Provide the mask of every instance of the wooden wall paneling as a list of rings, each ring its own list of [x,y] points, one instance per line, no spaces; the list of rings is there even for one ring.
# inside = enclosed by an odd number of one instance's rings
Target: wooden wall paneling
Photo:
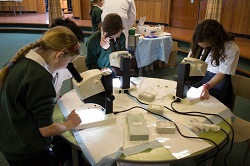
[[[205,18],[207,6],[207,0],[200,0],[200,7],[199,11],[198,24],[202,22]]]
[[[139,20],[140,18],[141,17],[146,16],[146,22],[151,22],[158,23],[169,24],[169,11],[168,11],[170,8],[169,4],[170,4],[169,0],[135,0],[136,10],[136,20]]]
[[[37,6],[37,12],[40,13],[46,13],[46,11],[45,0],[36,0]]]
[[[73,8],[72,6],[73,10],[73,14],[74,18],[77,18],[82,19],[81,14],[81,1],[83,0],[72,0],[72,4]]]
[[[37,5],[36,0],[34,3],[33,0],[23,0],[22,2],[23,8],[24,6],[24,11],[33,12],[37,12]],[[4,4],[9,6],[12,7],[12,3],[18,3],[16,2],[3,2]],[[6,8],[5,11],[8,11]],[[16,9],[17,11],[20,9]],[[12,11],[12,8],[11,9]]]
[[[90,1],[88,0],[82,0],[81,7],[81,18],[84,20],[90,20],[91,19],[89,13]]]
[[[68,0],[60,0],[61,8],[68,8],[67,1]]]
[[[162,4],[161,11],[157,11],[159,12],[161,17],[160,16],[160,21],[161,19],[162,23],[167,24],[169,25],[170,21],[170,17],[171,13],[170,15],[171,9],[171,0],[163,0]]]
[[[23,0],[22,3],[23,6],[25,11],[32,12],[37,12],[37,2],[33,0]]]
[[[222,12],[221,23],[224,27],[226,31],[231,32],[232,32],[233,22],[233,21],[235,18],[235,6],[237,6],[237,2],[236,0],[232,0],[228,1],[229,0],[223,0],[222,3]]]
[[[232,32],[241,34],[245,34],[250,35],[250,17],[249,19],[250,13],[250,1],[236,0],[238,1],[236,6],[235,7],[235,16],[234,20],[232,20],[233,23]]]
[[[196,28],[198,21],[199,6],[200,0],[194,0],[192,4],[190,0],[172,0],[171,3],[171,16],[170,25],[174,27],[189,29],[193,29],[194,30]]]
[[[246,35],[250,35],[250,21],[249,17],[250,13],[249,9],[250,5],[250,1],[240,0],[233,0],[227,1],[229,0],[223,0],[222,11],[222,18],[221,23],[224,27],[226,31],[234,33],[242,34]]]

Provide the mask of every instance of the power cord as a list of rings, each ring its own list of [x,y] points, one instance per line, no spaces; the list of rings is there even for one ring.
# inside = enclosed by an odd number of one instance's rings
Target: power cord
[[[135,108],[140,108],[147,111],[148,112],[152,114],[156,115],[174,123],[175,126],[180,135],[184,137],[184,138],[199,139],[205,140],[210,142],[216,146],[217,152],[213,155],[208,158],[207,158],[203,160],[196,165],[198,165],[207,160],[213,157],[215,157],[213,161],[213,165],[216,157],[219,152],[222,148],[220,149],[218,145],[212,140],[207,138],[197,137],[185,136],[187,135],[182,134],[179,128],[176,124],[175,122],[168,118],[164,116],[150,111],[145,108],[144,108],[140,106],[136,106],[129,109],[123,111],[117,112],[114,114],[118,113],[125,112]],[[172,109],[169,108],[165,106],[164,107],[173,112],[180,114],[192,116],[199,116],[205,118],[211,123],[213,123],[212,121],[205,116],[201,115],[194,115],[190,113],[199,113],[203,114],[200,112],[187,112],[185,113],[179,112],[173,108],[172,104],[175,102],[180,102],[180,99],[177,98],[176,100],[171,103],[171,105]],[[130,94],[129,91],[125,91],[125,93],[129,95],[131,97],[136,99],[139,103],[144,105],[148,105],[148,104],[141,101],[136,97]],[[228,142],[229,138],[227,133],[222,129],[221,129],[227,136],[227,140],[226,145]],[[226,120],[226,122],[231,128],[231,126]],[[222,117],[218,116],[221,118],[225,121]],[[223,147],[223,149],[225,145],[226,146],[225,144]],[[210,115],[212,115],[211,113]],[[189,113],[191,114],[188,114]]]
[[[230,148],[224,159],[225,166],[226,164],[227,166],[226,159],[230,153],[232,149],[234,136],[234,131],[231,125],[222,117],[220,115],[208,113],[198,112],[185,112],[185,113],[177,111],[175,108],[174,110],[173,103],[179,102],[180,101],[176,100],[171,103],[171,105],[172,109],[165,107],[166,108],[170,110],[170,111],[174,111],[176,113],[184,115],[195,116],[203,117],[209,121],[209,122],[213,124],[213,122],[205,116],[202,115],[210,115],[218,117],[224,121],[230,128],[232,132],[232,141],[230,145]],[[221,131],[225,133],[227,138],[225,139],[227,139],[224,145],[220,148],[219,147],[219,151],[214,155],[213,155],[206,159],[201,161],[198,165],[210,158],[215,157],[213,161],[213,165],[214,164],[216,157],[216,156],[219,152],[221,150],[228,144],[229,140],[229,136],[226,131],[221,128]],[[201,115],[197,115],[198,114],[203,114]],[[194,115],[195,113],[196,115]]]

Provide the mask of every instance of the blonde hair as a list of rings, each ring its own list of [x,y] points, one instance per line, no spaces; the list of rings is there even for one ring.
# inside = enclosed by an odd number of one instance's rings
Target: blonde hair
[[[67,54],[67,56],[74,56],[79,53],[78,46],[78,40],[77,38],[71,30],[65,27],[61,26],[57,26],[49,30],[36,42],[30,44],[20,49],[16,54],[10,61],[9,64],[0,70],[0,91],[2,88],[5,80],[11,68],[32,49],[39,47],[42,49],[46,50],[65,51],[73,53],[71,54]]]

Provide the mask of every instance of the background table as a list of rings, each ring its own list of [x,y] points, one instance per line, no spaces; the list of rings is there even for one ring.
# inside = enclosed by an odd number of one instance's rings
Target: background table
[[[13,3],[18,2],[19,13],[21,16],[21,10],[22,6],[21,6],[20,2],[22,2],[22,0],[0,0],[0,2],[2,9],[1,9],[3,14],[4,10],[5,5],[4,7],[3,2],[12,2],[12,6],[9,6],[10,9],[11,7],[15,16],[16,16],[15,4]]]
[[[194,158],[206,155],[216,147],[214,146],[209,147],[211,148],[207,148],[199,152],[190,155],[184,158],[180,159],[176,159],[170,152],[167,148],[163,147],[151,150],[128,156],[124,156],[122,155],[118,161],[126,162],[139,163],[166,163],[177,162]],[[164,95],[154,101],[156,103],[162,102],[163,97],[165,105],[169,107],[172,100],[166,96],[166,95],[174,90],[176,86],[176,82],[166,80],[149,78],[142,78],[143,83],[140,83],[148,86],[141,86],[137,91],[133,92],[135,96],[142,91],[146,90],[152,92],[157,92],[161,91],[165,93],[157,96]],[[220,112],[226,113],[230,112],[229,109],[222,104],[212,96],[209,100],[200,102],[194,105],[189,106],[185,106],[180,103],[175,105],[178,110],[185,111],[196,110],[208,112],[215,110],[222,111]],[[225,140],[226,136],[222,131],[217,132],[209,131],[210,132],[205,132],[198,135],[203,137],[208,138],[214,141],[219,145]],[[61,135],[71,143],[75,151],[79,147],[71,132],[67,132]],[[59,107],[58,106],[55,108],[54,119],[56,121],[62,121],[63,117]],[[218,125],[222,128],[228,133],[230,129],[225,122],[220,122]],[[164,113],[171,117],[168,111]],[[230,121],[230,117],[228,120]]]
[[[154,61],[159,60],[165,62],[167,65],[169,57],[172,50],[172,44],[173,46],[172,37],[170,36],[161,36],[157,38],[146,38],[140,37],[138,43],[136,47],[135,55],[137,63],[138,68],[140,68],[140,69],[145,66],[152,64]],[[141,74],[141,69],[140,72]]]

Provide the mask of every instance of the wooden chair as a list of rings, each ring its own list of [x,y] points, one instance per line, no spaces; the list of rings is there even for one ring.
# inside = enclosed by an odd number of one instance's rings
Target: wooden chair
[[[247,143],[247,148],[243,157],[242,164],[242,165],[246,165],[246,161],[250,148],[250,122],[247,121],[239,117],[235,116],[235,120],[234,118],[232,125],[234,132],[234,139],[233,141],[237,143],[238,142],[242,142],[246,141]],[[250,84],[250,78],[244,77],[236,74],[232,76],[232,80],[234,99],[234,103],[235,103],[236,96],[239,96],[250,100],[250,90],[248,87]],[[230,138],[232,138],[232,133],[230,133]],[[234,104],[233,105],[233,110],[234,108]]]
[[[18,9],[20,16],[21,14],[24,10],[24,8],[22,4],[22,1],[24,0],[20,0],[16,2],[13,2],[12,7],[12,9],[14,13],[15,16],[16,14],[16,9]]]
[[[4,2],[0,2],[0,7],[2,12],[2,16],[4,14],[4,10],[6,7],[9,11],[10,13],[10,6],[4,4]]]
[[[250,100],[250,89],[248,87],[250,84],[250,78],[249,78],[235,74],[232,77],[233,94],[233,101],[234,101],[232,110],[233,112],[235,102],[236,96],[239,96]]]

